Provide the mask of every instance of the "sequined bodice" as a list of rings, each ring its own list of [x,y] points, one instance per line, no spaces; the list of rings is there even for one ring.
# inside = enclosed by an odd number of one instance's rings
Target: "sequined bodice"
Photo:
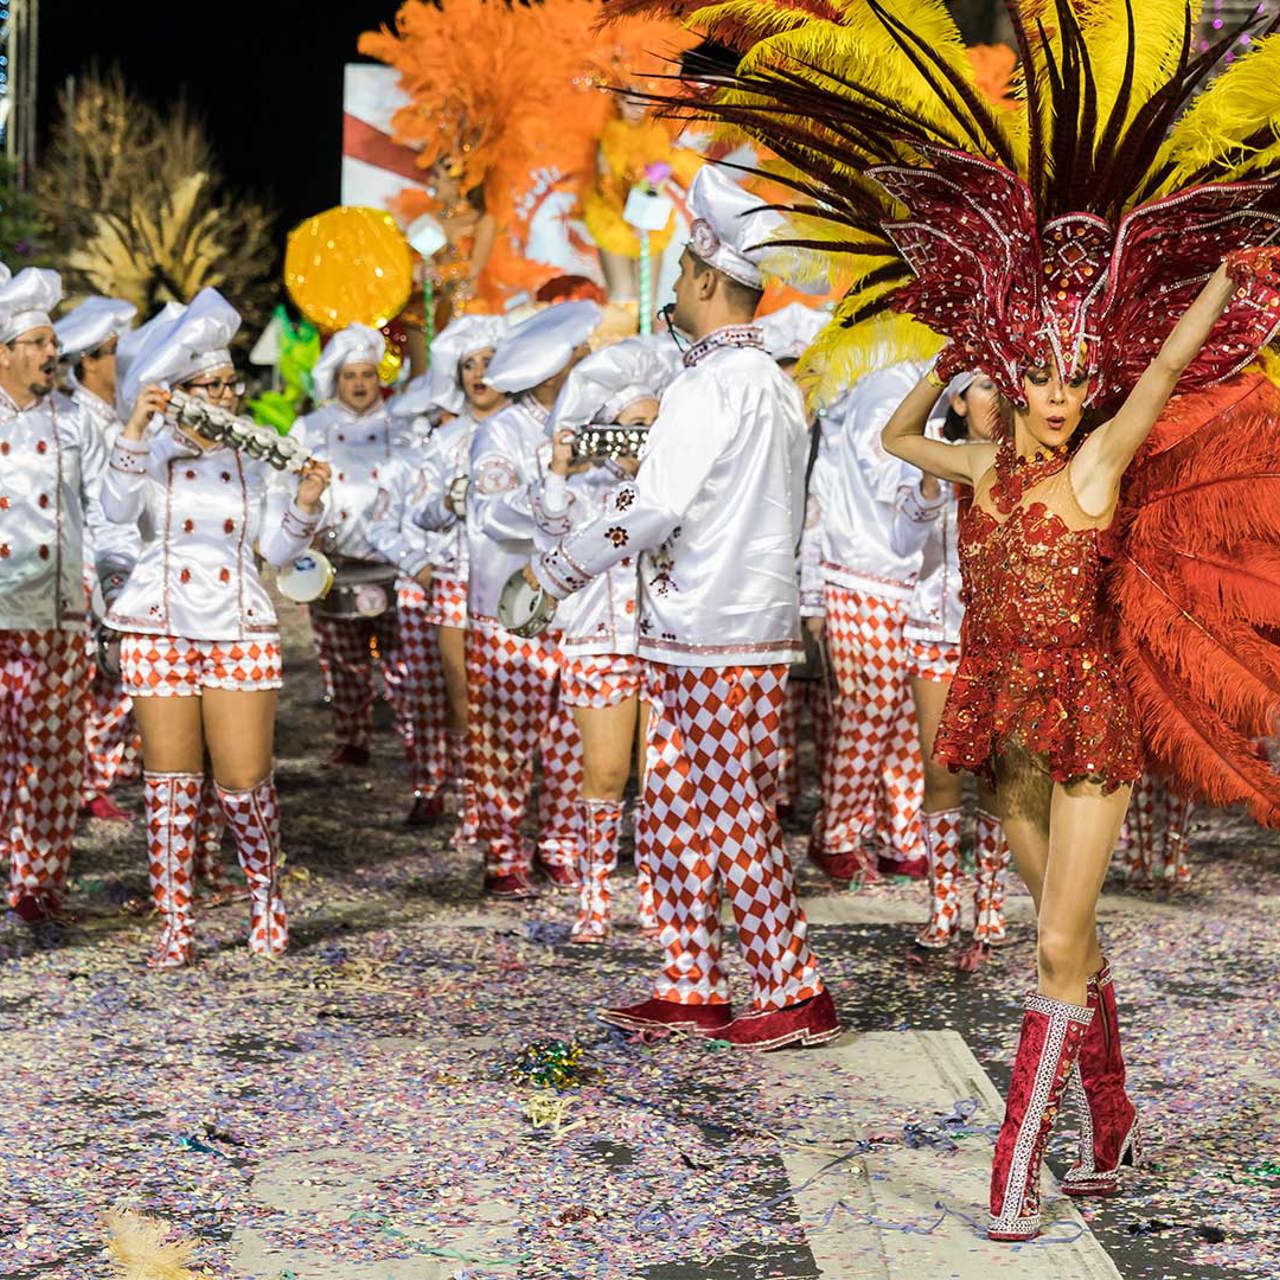
[[[1096,528],[1072,529],[1042,501],[1030,501],[1000,521],[975,504],[967,513],[959,533],[968,644],[979,646],[1079,646],[1097,642],[1099,631],[1099,605],[1102,573]]]

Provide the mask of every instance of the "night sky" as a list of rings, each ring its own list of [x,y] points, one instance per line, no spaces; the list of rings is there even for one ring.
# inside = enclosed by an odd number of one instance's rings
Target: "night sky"
[[[280,236],[298,221],[338,202],[342,116],[341,101],[343,63],[358,60],[355,41],[361,32],[393,19],[397,0],[284,0],[142,3],[110,3],[103,0],[41,0],[40,119],[45,131],[54,115],[57,93],[67,76],[84,72],[94,61],[104,71],[119,64],[133,89],[159,107],[183,94],[207,124],[223,171],[234,189],[252,191],[278,211]]]

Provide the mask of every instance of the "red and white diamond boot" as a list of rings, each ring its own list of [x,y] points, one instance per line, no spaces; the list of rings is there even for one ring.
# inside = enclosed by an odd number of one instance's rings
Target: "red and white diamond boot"
[[[235,898],[247,896],[247,890],[230,879],[223,867],[222,848],[226,822],[213,779],[206,774],[202,785],[199,811],[196,824],[195,871],[196,883],[207,891],[207,906],[218,906]]]
[[[149,878],[154,905],[164,922],[164,928],[146,962],[153,969],[177,968],[191,964],[194,954],[192,916],[195,829],[202,779],[200,774],[148,772],[144,772],[144,800],[148,842]]]
[[[1008,941],[1004,907],[1011,854],[1000,819],[980,809],[976,813],[975,832],[975,912],[974,943],[984,946],[998,946]]]
[[[1145,772],[1133,788],[1130,806],[1122,830],[1123,872],[1126,880],[1137,885],[1150,885],[1152,876],[1152,853],[1155,837],[1156,782]]]
[[[1073,1196],[1111,1196],[1118,1191],[1122,1166],[1138,1167],[1143,1157],[1136,1108],[1126,1092],[1124,1063],[1121,1049],[1117,1007],[1108,963],[1104,960],[1102,967],[1088,981],[1088,1004],[1095,1014],[1084,1039],[1068,1091],[1080,1117],[1080,1155],[1063,1180],[1062,1191]]]
[[[1164,828],[1159,862],[1152,866],[1152,878],[1173,888],[1186,888],[1190,883],[1191,876],[1187,853],[1189,828],[1194,806],[1193,802],[1176,795],[1165,786],[1163,792],[1163,808]]]
[[[570,942],[582,944],[604,943],[611,934],[610,900],[611,896],[610,880],[617,867],[622,818],[622,805],[620,801],[588,799],[581,802],[582,843],[583,853],[580,868],[581,887],[576,921],[570,935]]]
[[[241,866],[248,882],[251,914],[249,948],[254,954],[271,957],[282,955],[288,948],[287,917],[278,884],[280,863],[279,840],[279,809],[273,776],[269,775],[253,788],[241,791],[229,790],[218,785],[218,795],[234,838]]]
[[[960,809],[921,813],[921,824],[928,857],[931,911],[930,920],[915,940],[917,946],[928,949],[938,949],[948,946],[957,936],[960,923],[961,897],[959,885],[960,873]]]
[[[1092,1008],[1071,1005],[1034,992],[1028,996],[1001,1129],[997,1140],[991,1180],[988,1237],[993,1240],[1024,1241],[1034,1238],[1040,1231],[1040,1183],[1044,1150],[1057,1116],[1061,1101],[1094,1014]]]
[[[637,919],[640,935],[645,938],[658,938],[661,933],[661,923],[657,914],[653,884],[652,857],[654,834],[648,815],[648,810],[642,800],[637,800],[631,810],[638,902]]]

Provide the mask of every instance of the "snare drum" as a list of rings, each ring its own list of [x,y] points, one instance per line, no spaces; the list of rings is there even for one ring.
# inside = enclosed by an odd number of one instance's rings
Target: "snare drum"
[[[396,610],[396,580],[399,575],[396,566],[355,561],[344,561],[337,566],[332,587],[317,606],[321,612],[330,617],[351,620],[373,619]]]

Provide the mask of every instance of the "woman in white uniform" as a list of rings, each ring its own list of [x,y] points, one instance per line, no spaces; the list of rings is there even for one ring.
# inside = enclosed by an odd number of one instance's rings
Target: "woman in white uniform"
[[[281,680],[281,650],[276,615],[256,566],[255,554],[279,567],[304,553],[316,529],[329,473],[325,464],[308,464],[295,488],[265,462],[185,431],[166,415],[170,387],[234,412],[242,392],[228,347],[241,322],[237,313],[215,290],[206,289],[136,357],[124,393],[137,399],[112,453],[101,496],[105,515],[118,523],[142,522],[146,534],[136,566],[108,612],[107,625],[122,633],[121,663],[143,741],[144,783],[151,889],[165,927],[147,963],[158,969],[186,965],[193,957],[192,898],[195,823],[207,749],[217,789],[251,893],[250,951],[274,957],[287,949],[287,920],[279,889],[279,812],[272,772],[274,719]]]

